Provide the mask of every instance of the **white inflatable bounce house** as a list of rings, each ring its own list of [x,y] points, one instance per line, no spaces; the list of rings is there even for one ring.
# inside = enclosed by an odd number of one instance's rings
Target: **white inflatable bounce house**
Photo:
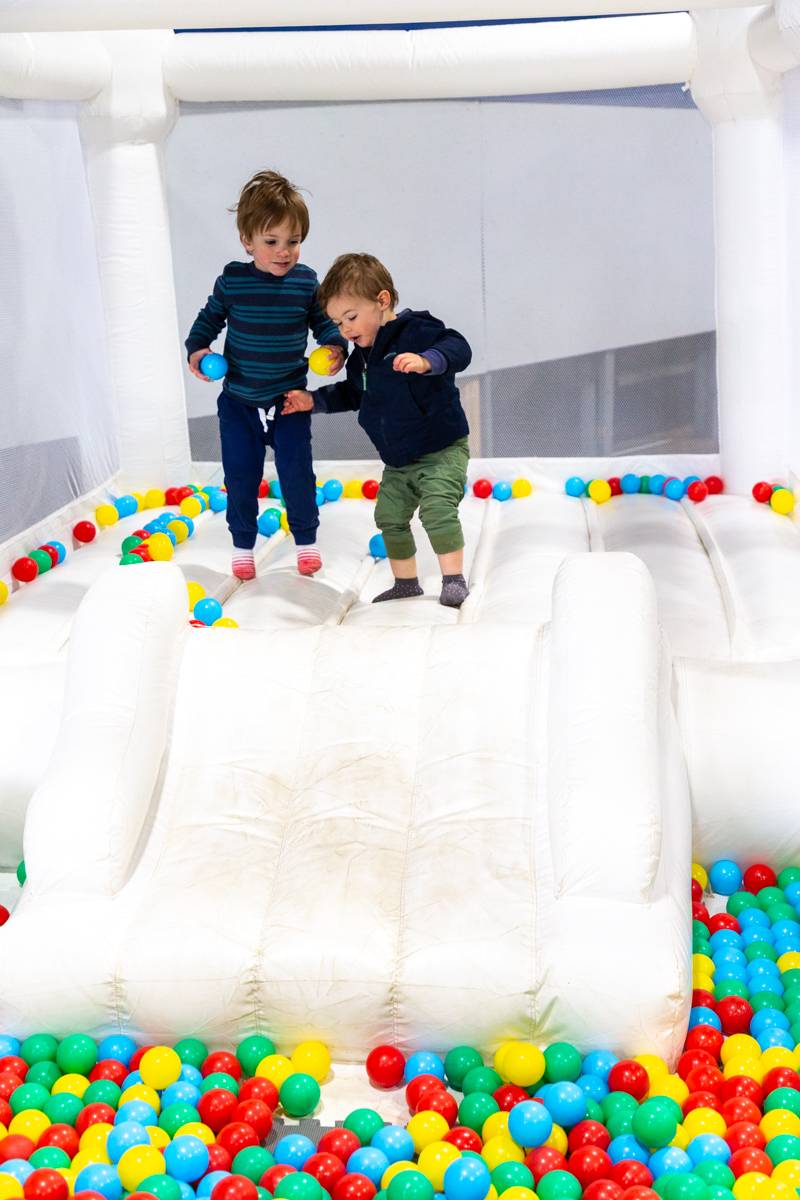
[[[378,1041],[431,1050],[514,1037],[676,1057],[684,1037],[691,993],[689,871],[691,855],[788,864],[799,851],[800,535],[796,519],[751,498],[756,480],[796,486],[800,452],[800,5],[794,0],[680,11],[672,0],[648,14],[645,0],[408,0],[408,4],[211,0],[7,0],[0,8],[0,91],[5,106],[8,263],[31,227],[57,257],[61,243],[96,281],[56,311],[45,284],[21,269],[17,298],[25,333],[4,354],[57,373],[69,405],[95,398],[78,423],[98,471],[59,508],[5,532],[0,571],[10,593],[0,612],[0,859],[19,897],[0,935],[0,1030],[128,1031],[154,1041],[197,1032],[219,1047],[264,1030],[282,1044],[318,1036],[345,1065]],[[270,165],[305,183],[325,146],[337,193],[354,220],[345,242],[327,228],[328,254],[307,256],[321,276],[336,251],[370,247],[356,244],[361,188],[351,162],[334,176],[352,122],[358,148],[369,140],[358,114],[380,108],[387,166],[400,145],[393,113],[414,113],[406,141],[423,158],[444,154],[425,106],[464,99],[569,98],[659,85],[689,88],[712,186],[718,452],[609,454],[601,437],[579,457],[495,456],[475,440],[469,480],[529,480],[532,494],[507,501],[464,497],[470,598],[459,612],[436,604],[437,564],[420,537],[424,600],[370,605],[391,573],[369,554],[373,504],[346,498],[321,508],[322,575],[301,579],[285,531],[257,543],[258,580],[243,586],[232,577],[225,515],[205,511],[170,562],[119,570],[120,541],[148,518],[133,513],[81,545],[72,529],[119,495],[168,486],[222,484],[219,462],[191,460],[183,336],[225,259],[203,251],[210,227],[225,228],[227,258],[237,257],[229,206],[249,173]],[[171,144],[205,109],[261,123],[212,211],[188,218],[192,178],[166,177]],[[383,215],[398,275],[424,237],[425,273],[433,295],[439,248],[475,217],[453,176],[423,232],[405,222],[406,194],[386,195]],[[564,481],[632,474],[721,476],[725,489],[701,502],[619,494],[602,504],[565,494]],[[13,190],[36,146],[48,147],[47,216]],[[199,629],[188,624],[186,581],[197,581],[239,627]],[[323,114],[289,171],[273,154],[283,126],[299,114]],[[12,563],[54,538],[65,546],[65,560],[28,584],[12,578]],[[317,461],[320,480],[380,479],[380,464],[359,454]],[[591,271],[591,236],[559,270],[568,284],[551,304],[579,309],[581,271]],[[37,390],[16,379],[7,409],[38,430]],[[214,177],[225,138],[209,125],[198,174]],[[67,128],[83,168],[70,174],[48,137]],[[176,282],[199,256],[203,272],[179,316]],[[524,308],[525,278],[538,270],[519,253],[509,286]],[[669,153],[668,123],[650,144],[654,161]],[[559,162],[546,160],[538,186],[554,188]],[[312,232],[334,221],[312,197]],[[669,245],[680,288],[684,244]],[[12,872],[24,855],[28,879],[20,893]],[[23,498],[39,486],[31,473],[16,480]],[[451,292],[469,294],[475,278],[466,270]],[[465,379],[464,404],[474,419],[476,389]],[[96,315],[101,344],[80,341]],[[29,137],[13,139],[12,120],[24,117]],[[439,307],[420,287],[412,307]]]

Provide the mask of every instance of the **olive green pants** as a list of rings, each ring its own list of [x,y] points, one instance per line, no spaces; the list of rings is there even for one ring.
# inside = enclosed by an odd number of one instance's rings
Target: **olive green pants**
[[[464,495],[469,457],[468,440],[465,436],[442,450],[424,456],[400,468],[385,465],[375,510],[376,525],[381,529],[389,559],[404,559],[412,557],[417,549],[410,528],[410,520],[418,507],[421,522],[437,555],[453,552],[463,548],[464,538],[458,515],[458,507]]]

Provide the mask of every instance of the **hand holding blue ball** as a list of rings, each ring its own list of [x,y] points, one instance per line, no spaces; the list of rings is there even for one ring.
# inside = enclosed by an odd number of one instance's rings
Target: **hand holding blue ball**
[[[216,353],[208,353],[200,361],[198,366],[201,373],[211,380],[218,380],[224,377],[228,369],[228,363],[224,356]]]

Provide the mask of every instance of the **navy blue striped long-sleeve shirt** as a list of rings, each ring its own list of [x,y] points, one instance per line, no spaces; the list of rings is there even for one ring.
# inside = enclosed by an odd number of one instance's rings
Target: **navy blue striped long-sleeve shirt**
[[[227,332],[223,352],[228,362],[228,370],[223,382],[223,390],[241,402],[255,406],[269,406],[290,389],[307,387],[307,360],[305,356],[309,327],[319,345],[340,345],[347,356],[347,343],[320,307],[317,296],[318,284],[316,272],[299,262],[282,278],[258,269],[252,262],[231,262],[226,265],[204,307],[200,310],[185,342],[188,355],[209,346],[227,324]]]

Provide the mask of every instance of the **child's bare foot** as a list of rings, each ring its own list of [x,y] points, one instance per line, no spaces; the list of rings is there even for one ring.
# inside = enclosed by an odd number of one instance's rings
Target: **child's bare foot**
[[[321,569],[322,565],[321,557],[315,546],[298,547],[297,554],[297,564],[298,572],[302,575],[311,576]]]
[[[232,560],[232,573],[241,580],[251,580],[255,578],[256,572],[253,551],[234,547],[234,552]]]

